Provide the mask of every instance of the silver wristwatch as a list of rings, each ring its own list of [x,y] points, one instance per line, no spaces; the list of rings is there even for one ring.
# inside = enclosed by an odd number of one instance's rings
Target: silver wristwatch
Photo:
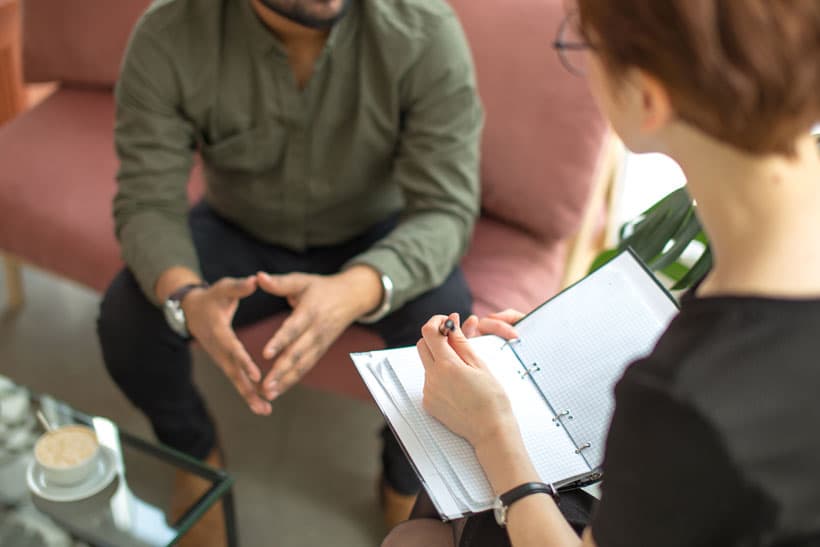
[[[169,326],[175,333],[184,338],[190,338],[185,315],[181,305],[183,299],[190,291],[200,288],[208,288],[208,283],[199,283],[197,284],[188,284],[181,287],[173,292],[164,303],[163,308],[166,320]]]
[[[370,313],[359,318],[357,322],[364,324],[369,324],[376,323],[387,315],[388,315],[392,308],[392,300],[394,289],[393,283],[389,276],[382,273],[380,276],[383,292],[381,305],[377,309]]]
[[[549,484],[538,482],[529,482],[521,485],[495,498],[493,506],[494,517],[497,523],[501,528],[506,527],[508,510],[512,504],[521,499],[530,495],[542,493],[552,497],[556,504],[559,503],[559,495],[553,484]]]

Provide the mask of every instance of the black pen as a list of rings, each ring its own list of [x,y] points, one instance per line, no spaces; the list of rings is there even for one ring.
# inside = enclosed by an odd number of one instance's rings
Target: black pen
[[[452,319],[448,319],[440,325],[439,329],[439,333],[443,336],[447,336],[456,329],[455,324]]]

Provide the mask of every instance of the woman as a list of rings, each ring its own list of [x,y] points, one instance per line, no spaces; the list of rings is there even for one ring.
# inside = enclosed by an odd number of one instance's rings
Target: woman
[[[506,529],[513,546],[755,546],[820,545],[820,359],[820,158],[809,129],[820,119],[820,4],[817,0],[578,0],[578,43],[563,37],[555,45],[564,52],[586,49],[586,75],[600,106],[628,147],[637,152],[663,152],[676,159],[685,172],[713,253],[714,269],[682,301],[680,312],[648,357],[632,364],[616,388],[616,406],[607,442],[602,497],[581,539],[573,532],[550,492],[527,495],[508,505]],[[539,479],[524,449],[507,397],[481,360],[471,352],[461,329],[446,338],[438,333],[445,316],[435,316],[424,326],[418,347],[426,372],[424,408],[452,430],[470,441],[497,495]],[[385,546],[452,545],[451,531],[436,521],[414,520],[400,526],[386,539]],[[502,332],[498,319],[514,322],[514,313],[486,322],[481,331]],[[463,331],[476,330],[476,319],[469,319]]]

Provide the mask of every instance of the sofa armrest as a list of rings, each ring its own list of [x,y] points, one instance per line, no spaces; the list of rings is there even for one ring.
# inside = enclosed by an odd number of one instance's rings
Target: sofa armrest
[[[23,110],[25,104],[22,79],[21,56],[21,41],[19,0],[0,0],[0,124],[5,123]]]

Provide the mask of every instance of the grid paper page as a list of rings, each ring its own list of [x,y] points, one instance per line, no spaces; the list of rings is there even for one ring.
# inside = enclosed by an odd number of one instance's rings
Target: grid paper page
[[[454,469],[452,461],[443,454],[440,447],[435,441],[432,431],[426,427],[419,427],[425,423],[423,409],[421,415],[386,357],[371,362],[368,366],[373,373],[378,377],[383,387],[388,393],[402,417],[419,440],[423,450],[428,459],[445,482],[450,493],[459,505],[462,512],[476,511],[475,507],[481,502],[470,496]],[[416,348],[401,348],[400,353]]]
[[[411,461],[434,505],[444,520],[450,520],[462,517],[467,509],[464,505],[456,499],[443,479],[436,469],[418,437],[410,427],[385,389],[383,384],[373,371],[371,365],[373,361],[372,352],[350,353],[355,367],[390,426],[397,438],[401,439],[401,445]]]
[[[677,311],[675,304],[630,253],[623,253],[576,285],[562,293],[528,316],[516,326],[522,341],[513,348],[527,367],[537,362],[539,369],[532,377],[578,447],[589,444],[581,453],[593,469],[599,467],[603,461],[605,439],[614,405],[613,387],[631,361],[648,354]]]
[[[547,482],[558,482],[590,471],[584,459],[574,453],[574,447],[565,432],[553,424],[551,413],[533,384],[521,378],[519,362],[499,337],[483,337],[471,340],[471,344],[497,377],[509,396],[526,446],[541,479]],[[437,469],[447,483],[454,474],[458,483],[448,485],[455,490],[461,491],[469,498],[464,500],[473,512],[490,508],[494,496],[491,488],[471,446],[425,412],[422,406],[424,370],[414,347],[382,352],[388,354],[388,362],[405,389],[393,392],[395,396],[409,400],[408,411],[403,414],[414,431],[426,431],[439,454]]]

